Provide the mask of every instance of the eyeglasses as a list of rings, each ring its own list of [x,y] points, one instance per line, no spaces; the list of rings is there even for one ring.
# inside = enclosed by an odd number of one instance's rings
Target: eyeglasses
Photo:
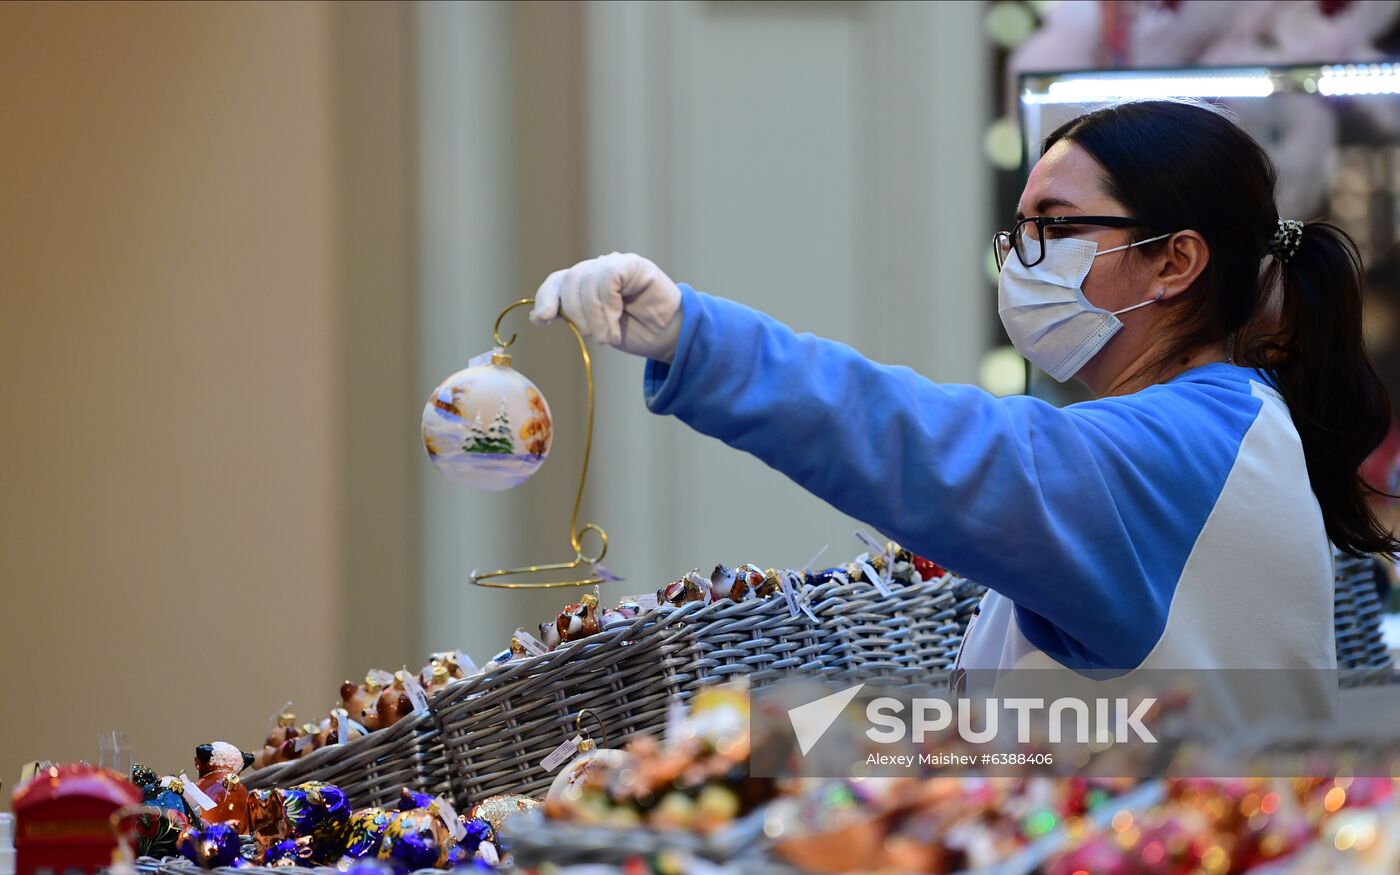
[[[1025,267],[1034,267],[1044,260],[1046,250],[1043,242],[1047,228],[1081,225],[1112,228],[1129,228],[1143,225],[1138,220],[1125,217],[1099,216],[1030,216],[1018,220],[1011,231],[1000,231],[993,237],[998,270],[1002,268],[1013,249]]]

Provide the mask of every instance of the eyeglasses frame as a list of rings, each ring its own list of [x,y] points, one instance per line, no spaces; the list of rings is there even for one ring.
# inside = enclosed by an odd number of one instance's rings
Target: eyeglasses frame
[[[1027,268],[1035,267],[1045,259],[1046,248],[1043,244],[1045,227],[1069,225],[1083,225],[1099,227],[1118,228],[1140,227],[1146,224],[1136,219],[1118,216],[1028,216],[1017,220],[1011,231],[999,231],[994,235],[993,242],[998,271],[1004,266],[1005,260],[1001,255],[999,243],[1004,237],[1007,241],[1006,245]],[[1038,238],[1042,241],[1039,258],[1028,264],[1014,242],[1022,228],[1028,221],[1036,224]]]

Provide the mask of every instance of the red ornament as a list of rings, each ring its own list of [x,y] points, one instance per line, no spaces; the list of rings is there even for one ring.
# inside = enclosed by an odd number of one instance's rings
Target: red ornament
[[[32,875],[40,871],[96,874],[110,866],[117,843],[111,817],[119,809],[140,804],[143,796],[133,783],[115,772],[85,764],[68,764],[43,770],[15,790],[11,803],[16,817],[17,875]]]
[[[937,564],[920,556],[911,554],[913,567],[919,573],[921,580],[926,581],[936,579],[943,576],[947,571]]]

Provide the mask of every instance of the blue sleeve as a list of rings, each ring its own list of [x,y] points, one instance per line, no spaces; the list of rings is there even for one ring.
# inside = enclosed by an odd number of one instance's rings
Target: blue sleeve
[[[866,522],[910,549],[996,590],[1016,602],[1020,628],[1031,642],[1073,668],[1136,667],[1163,632],[1175,583],[1233,464],[1240,443],[1255,413],[1230,389],[1156,387],[1135,395],[1058,408],[1026,396],[997,398],[975,387],[937,384],[903,367],[877,365],[843,344],[795,333],[766,314],[683,287],[683,326],[672,364],[649,362],[645,376],[647,406],[759,458],[844,513]]]

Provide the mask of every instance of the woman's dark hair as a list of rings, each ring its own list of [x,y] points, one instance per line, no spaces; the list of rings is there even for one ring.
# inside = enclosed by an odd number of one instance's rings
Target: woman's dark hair
[[[1285,264],[1274,258],[1261,265],[1280,221],[1274,198],[1276,170],[1262,147],[1220,111],[1205,105],[1174,101],[1141,101],[1108,106],[1071,120],[1045,139],[1044,150],[1065,139],[1081,147],[1104,168],[1106,191],[1144,224],[1137,241],[1167,231],[1193,229],[1203,236],[1210,251],[1207,265],[1179,306],[1170,344],[1154,365],[1162,371],[1204,345],[1230,343],[1234,362],[1260,370],[1285,399],[1303,446],[1312,489],[1317,496],[1331,542],[1347,555],[1400,552],[1400,541],[1377,520],[1364,499],[1375,491],[1357,473],[1363,461],[1383,440],[1391,423],[1391,402],[1363,347],[1361,320],[1363,271],[1355,245],[1341,229],[1323,222],[1306,222],[1298,247]],[[1275,288],[1281,290],[1275,319],[1270,312]]]

